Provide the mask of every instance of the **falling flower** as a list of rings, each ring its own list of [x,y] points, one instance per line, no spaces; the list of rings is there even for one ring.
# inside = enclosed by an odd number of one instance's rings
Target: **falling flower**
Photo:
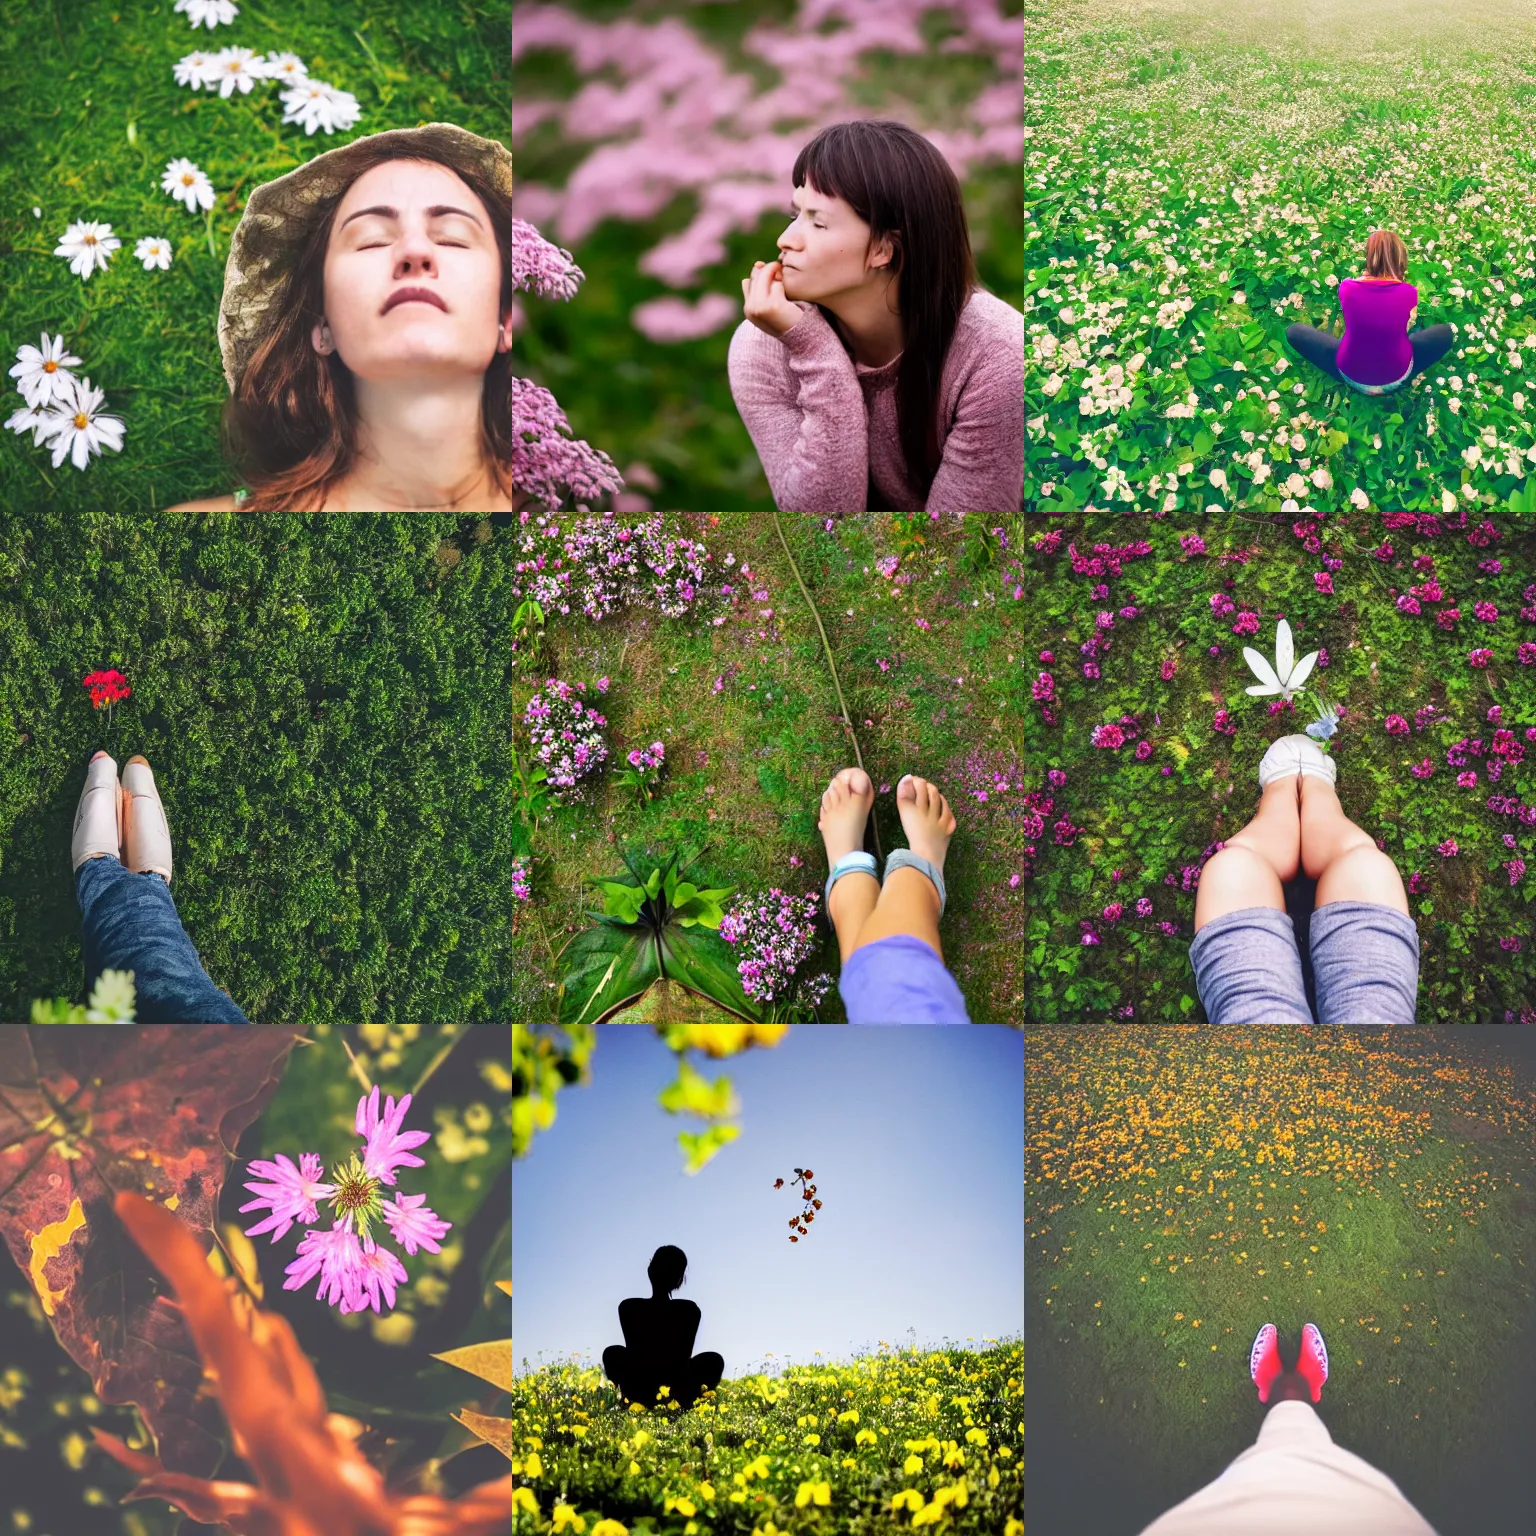
[[[1286,619],[1280,619],[1277,626],[1274,666],[1258,652],[1249,647],[1243,647],[1243,656],[1254,673],[1260,680],[1260,686],[1249,686],[1245,691],[1250,695],[1259,696],[1278,693],[1287,701],[1301,688],[1314,666],[1318,652],[1313,652],[1296,661],[1290,627]]]
[[[88,673],[82,680],[82,684],[89,690],[93,706],[98,709],[129,697],[132,691],[122,673],[114,669]]]
[[[45,330],[41,335],[41,348],[23,344],[17,351],[17,364],[9,370],[30,409],[38,410],[65,399],[75,379],[69,368],[82,362],[65,349],[62,333],[51,338]]]
[[[120,453],[125,425],[119,417],[99,412],[105,398],[103,390],[92,388],[88,378],[70,380],[70,393],[43,415],[43,438],[53,450],[52,465],[57,469],[67,455],[77,470],[85,470],[92,454],[100,455],[104,447]]]
[[[365,1141],[361,1160],[356,1151],[322,1183],[320,1157],[302,1153],[298,1167],[280,1153],[278,1162],[258,1161],[249,1166],[263,1181],[244,1184],[258,1198],[241,1208],[242,1213],[263,1208],[272,1213],[246,1235],[272,1230],[274,1243],[296,1222],[306,1225],[318,1219],[318,1200],[330,1199],[334,1218],[332,1228],[306,1231],[287,1270],[284,1289],[297,1289],[318,1276],[317,1296],[344,1313],[394,1306],[397,1285],[408,1277],[398,1257],[380,1249],[371,1228],[381,1221],[409,1255],[421,1246],[438,1252],[436,1243],[451,1227],[424,1205],[425,1195],[403,1196],[397,1191],[392,1207],[382,1204],[381,1185],[393,1186],[398,1167],[423,1165],[409,1150],[430,1141],[430,1132],[404,1132],[401,1127],[412,1096],[388,1097],[380,1114],[378,1085],[358,1102],[353,1128]]]
[[[162,270],[168,270],[172,263],[173,255],[169,242],[160,237],[143,237],[136,242],[135,257],[141,261],[145,270],[151,270],[157,267]]]
[[[1305,727],[1306,734],[1320,741],[1329,740],[1336,731],[1339,721],[1339,714],[1330,704],[1323,702],[1320,706],[1319,718]]]
[[[197,212],[200,207],[205,210],[212,209],[214,202],[214,192],[208,177],[192,162],[184,157],[169,161],[161,181],[162,190],[171,194],[175,200],[184,204],[189,212]]]
[[[120,247],[121,241],[113,236],[111,224],[89,221],[77,221],[67,228],[53,254],[69,258],[71,271],[86,281],[95,270],[105,270],[114,251]]]

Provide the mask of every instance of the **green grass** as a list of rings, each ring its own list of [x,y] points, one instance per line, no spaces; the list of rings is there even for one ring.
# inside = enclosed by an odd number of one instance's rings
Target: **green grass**
[[[725,360],[734,325],[692,343],[660,344],[649,341],[629,319],[636,306],[676,291],[637,269],[637,256],[688,227],[699,199],[682,194],[652,218],[636,221],[605,220],[571,251],[587,279],[569,303],[521,296],[530,324],[518,334],[519,371],[553,392],[577,435],[610,455],[621,470],[637,459],[650,465],[661,481],[652,501],[660,507],[738,511],[771,508],[773,499],[752,442],[732,400]],[[995,66],[973,55],[929,53],[915,59],[880,50],[869,55],[868,73],[852,93],[870,115],[895,115],[948,125],[972,95],[996,78]],[[1017,164],[979,169],[961,185],[981,285],[1020,308],[1024,273],[1020,246],[1024,212]],[[729,73],[751,75],[760,91],[777,83],[777,72],[740,49],[740,40],[753,24],[783,24],[787,10],[776,0],[708,6],[670,0],[640,6],[576,0],[567,9],[610,22],[618,9],[637,22],[680,16],[724,56]],[[517,149],[518,177],[557,188],[592,151],[592,145],[567,143],[557,122],[532,129]],[[727,236],[725,260],[700,272],[696,290],[736,294],[754,259],[771,252],[785,221],[769,215],[753,231]],[[514,88],[527,97],[570,99],[583,83],[569,54],[540,50],[518,60]],[[928,16],[926,34],[935,44],[948,33],[938,14]],[[541,231],[559,245],[557,229]]]
[[[539,1511],[536,1517],[525,1501],[514,1507],[513,1536],[549,1531],[555,1504],[565,1502],[594,1530],[595,1518],[615,1519],[633,1536],[751,1536],[751,1532],[840,1532],[863,1536],[907,1528],[914,1522],[910,1496],[896,1512],[892,1501],[905,1489],[914,1489],[931,1509],[938,1489],[966,1485],[966,1504],[953,1504],[935,1530],[1023,1536],[1023,1342],[1004,1340],[990,1348],[882,1351],[843,1363],[792,1367],[776,1378],[757,1374],[728,1379],[687,1413],[620,1409],[615,1390],[598,1369],[556,1364],[514,1378],[512,1407],[514,1488],[526,1488]],[[827,1484],[824,1504],[795,1501],[803,1485]]]
[[[835,771],[854,762],[814,617],[805,606],[769,517],[678,515],[664,519],[665,530],[703,540],[713,556],[714,585],[729,578],[743,599],[719,628],[697,613],[673,621],[633,608],[601,622],[553,616],[539,660],[519,668],[512,689],[516,719],[543,678],[613,681],[603,704],[611,759],[587,804],[558,809],[530,838],[536,860],[533,900],[517,913],[514,936],[514,1018],[530,1021],[551,1017],[556,954],[567,936],[586,925],[592,896],[582,877],[620,873],[619,853],[707,848],[691,880],[750,891],[820,892],[827,868],[817,823],[821,795]],[[1000,550],[993,565],[980,565],[979,518],[935,533],[922,513],[923,544],[907,543],[891,514],[833,522],[786,515],[783,529],[827,632],[866,768],[879,788],[911,770],[936,781],[951,800],[959,828],[945,864],[949,903],[941,928],[946,954],[975,1022],[1018,1022],[1022,1017],[1023,889],[1007,885],[1023,859],[1016,722],[1027,702],[1026,675],[1015,633],[1013,564]],[[668,766],[650,805],[611,787],[612,768],[634,744],[664,741]],[[966,793],[985,767],[1012,771],[1011,790],[981,803]],[[905,845],[891,792],[876,797],[882,849]],[[897,572],[914,578],[902,588],[875,572],[876,559],[910,547]],[[830,929],[803,974],[839,967]],[[820,1009],[823,1022],[844,1017],[835,991]],[[755,573],[749,588],[734,577],[744,563]]]
[[[248,0],[232,25],[194,29],[170,5],[0,1],[0,78],[5,79],[7,145],[0,176],[0,329],[8,368],[18,346],[58,332],[83,364],[74,371],[106,391],[106,409],[126,421],[124,450],[95,459],[83,473],[11,433],[0,448],[0,506],[153,511],[192,497],[228,493],[237,483],[217,450],[220,408],[227,397],[215,332],[229,243],[251,189],[352,138],[436,119],[503,141],[509,136],[507,6],[494,0],[438,0],[423,6],[380,0],[340,8],[300,0]],[[283,125],[278,85],[267,81],[229,99],[175,84],[172,67],[184,54],[227,46],[298,53],[312,74],[356,95],[363,113],[354,131],[332,135]],[[66,227],[79,218],[108,222],[123,243],[108,268],[82,282],[53,251]],[[165,163],[185,155],[208,173],[217,194],[210,227],[159,189]],[[133,257],[133,243],[144,235],[164,235],[175,245],[171,269],[146,271]],[[13,390],[4,414],[22,405]]]
[[[165,517],[61,511],[0,517],[0,656],[0,1018],[26,1019],[33,997],[82,993],[81,950],[69,855],[72,819],[89,753],[104,745],[120,763],[140,751],[154,766],[175,847],[174,894],[181,918],[209,973],[256,1022],[383,1021],[475,1022],[505,1017],[509,970],[511,788],[505,755],[511,728],[504,637],[511,620],[510,539],[479,520],[449,516]],[[107,717],[92,711],[82,676],[115,665],[135,691]]]
[[[1331,1366],[1320,1412],[1335,1440],[1389,1474],[1437,1526],[1469,1477],[1468,1422],[1517,1425],[1527,1416],[1520,1359],[1527,1354],[1533,1291],[1528,1269],[1535,1216],[1529,1138],[1536,1116],[1532,1082],[1458,1053],[1455,1037],[1297,1030],[1033,1030],[1028,1042],[1031,1091],[1026,1135],[1029,1328],[1037,1332],[1035,1363],[1109,1447],[1146,1469],[1144,1522],[1198,1488],[1253,1440],[1261,1414],[1248,1370],[1248,1352],[1261,1323],[1275,1321],[1289,1365],[1307,1320],[1322,1328]]]
[[[1051,672],[1060,704],[1055,726],[1032,700],[1024,717],[1031,789],[1045,791],[1028,944],[1030,1018],[1047,1024],[1111,1017],[1152,1023],[1202,1019],[1188,957],[1195,898],[1181,874],[1250,819],[1258,804],[1257,765],[1268,743],[1316,718],[1310,697],[1273,717],[1241,652],[1246,645],[1272,657],[1278,618],[1288,619],[1299,656],[1321,648],[1328,654],[1307,682],[1348,711],[1331,743],[1344,812],[1383,844],[1407,884],[1416,871],[1426,880],[1408,901],[1422,938],[1418,1015],[1420,1023],[1500,1022],[1529,1003],[1536,975],[1530,916],[1536,881],[1510,885],[1507,862],[1528,855],[1531,835],[1517,817],[1488,810],[1490,796],[1530,798],[1536,747],[1524,734],[1536,721],[1530,666],[1518,662],[1519,644],[1536,641],[1536,603],[1522,595],[1536,579],[1536,534],[1500,514],[1498,540],[1473,546],[1463,531],[1431,537],[1385,528],[1378,514],[1350,509],[1330,512],[1318,528],[1320,549],[1308,552],[1287,516],[1235,512],[1201,518],[1082,513],[1051,520],[1060,542],[1034,540],[1025,550],[1024,651],[1033,673]],[[1124,550],[1141,540],[1150,551],[1125,557],[1119,575],[1074,572],[1069,548],[1088,559],[1097,545]],[[1396,597],[1429,579],[1420,559],[1431,559],[1445,598],[1411,617],[1395,608]],[[1510,730],[1525,756],[1493,783],[1487,775],[1494,729]],[[1093,728],[1130,715],[1137,723],[1118,751],[1092,746]],[[1423,729],[1390,735],[1384,722],[1433,704],[1441,714]],[[1097,679],[1084,678],[1081,648],[1097,632],[1109,639]],[[1446,751],[1465,737],[1482,741],[1485,753],[1451,766]],[[1242,610],[1259,614],[1259,632],[1247,638],[1231,632]],[[1313,584],[1327,557],[1343,562],[1326,594]],[[1073,842],[1058,843],[1052,828],[1064,818],[1082,830]],[[1449,631],[1433,615],[1454,605],[1462,614]],[[1469,665],[1473,648],[1493,650],[1491,667]],[[1137,733],[1154,747],[1145,762],[1133,757]],[[1214,729],[1217,709],[1227,709],[1235,734]],[[1234,611],[1216,616],[1209,600],[1225,593]],[[1491,623],[1473,614],[1482,601],[1499,610]],[[1083,945],[1083,923],[1091,924],[1103,942]],[[1125,909],[1117,924],[1101,915],[1115,901]],[[1097,614],[1113,613],[1114,629],[1097,631]],[[1191,534],[1204,540],[1203,553],[1180,545]],[[1149,918],[1135,913],[1142,896],[1153,902]],[[1065,784],[1046,784],[1048,770],[1065,772]],[[1436,852],[1448,838],[1458,845],[1453,857]],[[1158,931],[1159,922],[1178,923],[1176,936]],[[1412,775],[1428,757],[1433,777]]]

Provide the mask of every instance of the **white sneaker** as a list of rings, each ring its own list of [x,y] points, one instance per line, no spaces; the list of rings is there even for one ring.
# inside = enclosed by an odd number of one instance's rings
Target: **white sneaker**
[[[173,871],[171,841],[163,806],[155,782],[153,772],[146,761],[130,761],[122,771],[122,786],[128,798],[124,831],[125,867],[131,871],[160,873],[169,884]]]
[[[109,755],[90,761],[78,805],[72,835],[72,869],[76,870],[89,858],[104,854],[118,859],[120,852],[120,795],[116,763]]]
[[[1294,733],[1278,739],[1270,745],[1259,765],[1258,775],[1261,788],[1265,788],[1276,779],[1298,774],[1318,776],[1331,785],[1337,784],[1337,764],[1311,737]]]

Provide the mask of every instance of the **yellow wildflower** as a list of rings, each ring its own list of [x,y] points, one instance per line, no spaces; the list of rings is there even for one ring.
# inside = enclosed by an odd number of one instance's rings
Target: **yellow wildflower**
[[[892,1501],[892,1510],[899,1510],[910,1507],[914,1510],[920,1510],[925,1502],[923,1494],[915,1489],[906,1489],[897,1494]]]
[[[796,1507],[804,1507],[813,1501],[818,1505],[829,1505],[831,1501],[830,1483],[826,1481],[815,1482],[808,1481],[800,1483],[795,1496]]]
[[[594,1527],[591,1536],[628,1536],[628,1529],[618,1521],[613,1519],[603,1519]]]
[[[584,1533],[586,1529],[586,1522],[569,1504],[558,1503],[554,1506],[552,1531],[557,1536],[568,1526],[577,1533]]]
[[[874,1431],[866,1428],[858,1431],[855,1438],[856,1446],[877,1443],[878,1437]]]
[[[903,1465],[903,1471],[905,1475],[913,1475],[921,1471],[924,1465],[923,1459],[915,1453],[907,1457]]]
[[[525,1487],[514,1488],[513,1495],[513,1503],[514,1509],[523,1508],[536,1517],[540,1514],[539,1506],[532,1491]]]
[[[538,1478],[542,1473],[542,1464],[537,1452],[531,1452],[524,1460],[524,1474],[530,1478]]]

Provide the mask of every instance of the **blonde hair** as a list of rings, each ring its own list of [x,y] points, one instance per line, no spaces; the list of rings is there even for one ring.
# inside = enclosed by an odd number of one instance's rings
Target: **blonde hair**
[[[1405,245],[1395,231],[1378,229],[1371,234],[1367,244],[1366,267],[1367,275],[1374,277],[1390,277],[1398,281],[1405,281],[1407,256]]]

